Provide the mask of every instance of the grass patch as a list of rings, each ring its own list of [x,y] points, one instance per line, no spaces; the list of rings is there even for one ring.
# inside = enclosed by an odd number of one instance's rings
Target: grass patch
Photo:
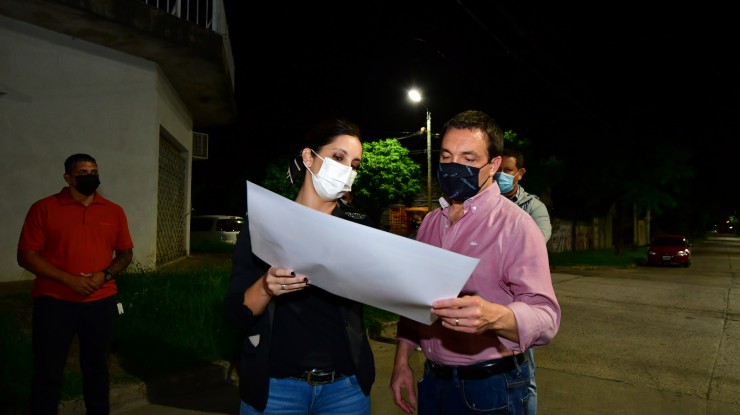
[[[550,265],[555,267],[560,266],[599,266],[622,267],[628,267],[646,263],[646,247],[630,247],[622,249],[622,254],[618,255],[615,249],[568,251],[560,253],[549,253]]]
[[[397,322],[399,318],[397,314],[371,306],[366,305],[364,309],[364,320],[369,337],[377,337],[381,335],[384,324],[390,322]]]
[[[126,372],[145,380],[179,371],[185,368],[217,360],[227,360],[233,358],[238,350],[240,334],[227,323],[224,316],[223,301],[229,284],[230,266],[196,268],[188,271],[163,272],[142,271],[125,273],[117,279],[119,287],[119,301],[123,304],[124,312],[118,319],[115,332],[115,353]]]
[[[199,240],[197,241],[191,241],[190,245],[190,249],[191,253],[233,253],[235,249],[235,244],[218,241]]]

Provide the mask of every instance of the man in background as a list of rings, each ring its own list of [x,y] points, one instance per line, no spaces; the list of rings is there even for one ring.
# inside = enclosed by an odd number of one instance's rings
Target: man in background
[[[18,244],[17,259],[19,265],[35,275],[33,290],[32,340],[33,374],[30,395],[30,415],[56,415],[63,375],[68,353],[74,337],[78,337],[80,352],[80,367],[83,379],[83,392],[87,415],[108,415],[110,411],[108,359],[113,335],[114,322],[118,312],[116,297],[117,289],[115,277],[129,265],[133,257],[133,246],[128,227],[126,215],[120,206],[104,198],[96,191],[100,183],[98,167],[94,158],[86,154],[72,154],[64,163],[64,180],[69,184],[58,193],[35,202],[27,213]]]
[[[551,221],[547,208],[536,195],[527,193],[519,183],[526,171],[524,167],[524,157],[521,152],[505,148],[502,153],[502,163],[494,177],[503,195],[515,203],[532,217],[542,232],[547,243],[551,235]],[[530,395],[526,415],[535,415],[537,408],[537,390],[535,374],[536,367],[532,347],[526,350],[528,363],[531,367],[530,390]]]
[[[546,205],[540,201],[538,196],[527,193],[519,183],[526,172],[526,168],[524,168],[524,157],[522,153],[518,151],[505,148],[502,153],[500,166],[494,177],[499,186],[502,194],[530,214],[542,232],[547,243],[551,235],[551,220]]]

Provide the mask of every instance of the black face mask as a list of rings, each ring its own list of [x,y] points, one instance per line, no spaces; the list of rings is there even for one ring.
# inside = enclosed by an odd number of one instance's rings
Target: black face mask
[[[464,201],[474,196],[479,192],[482,185],[478,183],[479,173],[481,168],[461,164],[452,162],[453,163],[439,163],[438,168],[438,179],[442,192],[449,198],[456,201]]]
[[[90,196],[95,192],[98,187],[100,183],[99,176],[91,174],[75,176],[75,189],[80,193],[86,196]]]

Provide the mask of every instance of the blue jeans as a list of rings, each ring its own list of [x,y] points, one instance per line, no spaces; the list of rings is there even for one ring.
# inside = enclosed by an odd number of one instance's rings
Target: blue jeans
[[[527,364],[529,365],[531,374],[529,386],[530,396],[528,400],[526,415],[536,415],[537,411],[537,388],[535,378],[535,364],[533,352],[533,348],[530,348],[525,351],[527,358]]]
[[[435,378],[425,363],[424,373],[418,384],[418,415],[444,414],[448,415],[467,414],[472,415],[489,414],[526,415],[529,394],[530,374],[530,365],[526,363],[507,372],[480,380],[444,379]]]
[[[65,365],[70,347],[75,336],[77,336],[80,350],[79,360],[82,376],[84,401],[88,415],[109,415],[109,379],[108,364],[115,320],[118,315],[115,295],[95,301],[83,303],[68,302],[48,297],[38,297],[33,300],[32,323],[32,332],[33,374],[30,395],[30,414],[35,415],[49,414],[56,415]]]
[[[259,412],[249,405],[242,401],[240,405],[240,415],[267,415],[271,414],[280,415],[370,415],[370,396],[363,394],[355,376],[349,376],[331,383],[313,386],[302,380],[287,378],[270,378],[268,400],[264,412]]]

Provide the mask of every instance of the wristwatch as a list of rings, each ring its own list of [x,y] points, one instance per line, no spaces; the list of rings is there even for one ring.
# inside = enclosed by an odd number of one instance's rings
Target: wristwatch
[[[114,278],[113,274],[106,269],[104,270],[103,270],[105,281],[107,282],[113,279]]]

